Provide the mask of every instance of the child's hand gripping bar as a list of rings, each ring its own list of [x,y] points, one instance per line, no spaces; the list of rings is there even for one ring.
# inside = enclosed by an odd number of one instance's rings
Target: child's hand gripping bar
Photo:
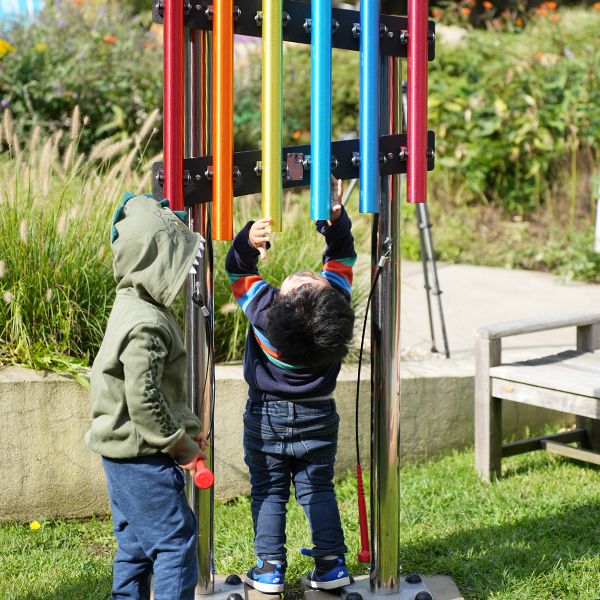
[[[201,489],[207,489],[213,486],[214,480],[214,475],[211,470],[207,467],[202,459],[199,459],[196,464],[195,469],[194,482],[197,487]]]

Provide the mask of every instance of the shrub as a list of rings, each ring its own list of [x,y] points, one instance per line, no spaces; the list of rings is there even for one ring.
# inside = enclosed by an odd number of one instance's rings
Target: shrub
[[[12,21],[3,26],[1,35],[11,46],[8,51],[0,52],[0,101],[3,107],[10,107],[22,135],[28,135],[38,124],[47,133],[69,126],[69,119],[74,106],[78,105],[89,120],[79,142],[82,150],[87,150],[103,138],[126,139],[136,133],[153,110],[162,104],[162,50],[155,36],[148,29],[148,17],[132,17],[125,7],[95,7],[66,0],[57,0],[47,6],[33,22]],[[161,144],[157,138],[156,149]]]
[[[464,36],[462,43],[442,48],[431,67],[430,124],[436,130],[438,169],[433,178],[448,178],[455,188],[461,188],[464,201],[493,201],[510,211],[523,213],[539,205],[545,195],[552,192],[557,172],[567,171],[569,180],[564,193],[575,204],[579,160],[584,155],[591,171],[598,159],[597,146],[600,139],[600,121],[593,107],[600,103],[600,45],[598,41],[600,14],[594,11],[564,12],[560,28],[546,19],[539,19],[522,34],[473,31]],[[590,187],[586,188],[581,202],[589,202]]]
[[[283,145],[305,144],[310,142],[310,74],[311,68],[310,47],[290,44],[284,46],[283,73]],[[261,97],[261,52],[260,43],[249,43],[241,61],[238,59],[235,90],[235,111],[234,118],[236,138],[236,150],[252,149],[260,147],[261,133],[261,105],[256,99]],[[358,131],[359,92],[358,79],[358,53],[335,49],[333,53],[332,64],[332,127],[334,140],[341,132]]]

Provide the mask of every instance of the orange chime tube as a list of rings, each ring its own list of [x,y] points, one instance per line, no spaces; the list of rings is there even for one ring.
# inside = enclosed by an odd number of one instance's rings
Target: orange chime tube
[[[233,68],[233,0],[216,0],[213,4],[213,32],[214,36],[213,57],[213,155],[213,240],[233,240]]]

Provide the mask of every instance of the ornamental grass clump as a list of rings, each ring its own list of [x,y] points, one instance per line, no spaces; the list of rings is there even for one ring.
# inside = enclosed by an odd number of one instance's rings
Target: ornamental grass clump
[[[140,164],[148,139],[152,136],[158,112],[151,113],[138,136],[115,143],[102,142],[85,155],[78,150],[78,142],[86,122],[76,107],[71,116],[69,129],[57,131],[45,140],[35,127],[28,139],[19,139],[10,113],[5,110],[0,129],[0,178],[3,183],[0,190],[0,364],[20,364],[30,367],[77,373],[77,367],[89,364],[101,341],[106,321],[114,296],[114,286],[108,242],[110,218],[116,201],[124,190],[140,192],[149,186],[150,168]]]

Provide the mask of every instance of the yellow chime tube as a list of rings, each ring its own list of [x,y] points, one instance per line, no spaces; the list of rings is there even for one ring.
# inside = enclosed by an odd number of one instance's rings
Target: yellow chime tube
[[[283,13],[281,0],[263,0],[262,13],[262,115],[262,179],[261,184],[263,216],[270,216],[273,220],[273,231],[281,231],[282,217],[282,32]]]

